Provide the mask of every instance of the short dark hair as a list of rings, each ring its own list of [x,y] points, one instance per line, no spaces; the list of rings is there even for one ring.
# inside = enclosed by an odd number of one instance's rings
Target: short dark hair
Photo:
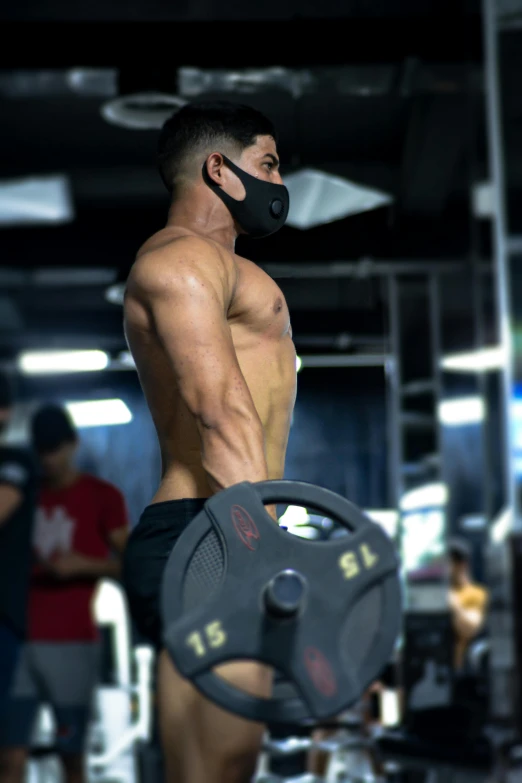
[[[8,374],[0,370],[0,409],[10,409],[14,404],[14,386],[12,380]]]
[[[53,404],[48,404],[39,408],[33,416],[31,422],[31,432],[33,445],[37,452],[42,453],[49,453],[56,450],[66,443],[71,443],[77,441],[77,432],[73,422],[67,410],[59,405]]]
[[[257,137],[268,135],[277,140],[275,128],[270,120],[260,112],[250,106],[226,101],[188,103],[166,121],[160,133],[158,142],[157,161],[161,177],[169,192],[173,190],[185,172],[186,163],[190,157],[197,153],[220,151],[219,144],[234,150],[239,154],[246,148],[255,144]]]
[[[469,544],[462,539],[451,539],[448,543],[447,549],[449,558],[456,563],[469,563],[471,556],[471,550]]]

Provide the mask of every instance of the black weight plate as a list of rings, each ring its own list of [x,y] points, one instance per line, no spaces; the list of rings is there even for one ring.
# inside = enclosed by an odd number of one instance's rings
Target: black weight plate
[[[209,594],[218,588],[224,576],[225,560],[223,547],[214,529],[210,528],[200,541],[193,553],[183,584],[182,601],[182,610],[184,614],[195,608],[208,598]]]
[[[182,534],[169,558],[164,575],[161,597],[162,613],[166,645],[169,650],[168,631],[179,618],[209,602],[218,591],[225,577],[226,555],[223,543],[212,525],[212,519],[207,507],[199,513]],[[273,720],[273,715],[290,716],[280,718],[281,722],[299,721],[309,716],[309,711],[293,686],[285,688],[283,696],[266,701],[254,698],[232,686],[211,671],[192,678],[194,683],[203,694],[222,706],[250,718],[260,712],[260,720]],[[273,520],[267,516],[271,526],[279,531]],[[296,697],[289,700],[289,691]],[[265,705],[269,710],[265,716]]]
[[[335,629],[320,628],[320,621],[328,612],[328,603],[316,603],[315,615],[320,635],[329,636],[328,653],[343,692],[342,703],[337,699],[335,711],[327,712],[327,700],[319,698],[312,712],[310,706],[317,694],[310,693],[310,674],[318,675],[320,690],[325,684],[324,658],[314,646],[312,659],[304,662],[292,648],[292,635],[285,637],[289,658],[276,661],[263,646],[262,614],[256,603],[256,595],[248,595],[248,583],[258,588],[274,575],[269,566],[274,553],[290,544],[289,555],[297,547],[301,554],[293,565],[296,569],[306,559],[316,561],[321,549],[335,558],[327,570],[337,573],[337,559],[355,540],[365,540],[358,535],[377,528],[356,507],[336,495],[308,484],[289,482],[267,482],[260,485],[239,485],[212,498],[180,538],[166,569],[163,590],[163,611],[166,643],[178,668],[206,695],[225,708],[254,720],[285,722],[306,720],[312,716],[325,717],[350,706],[386,663],[391,653],[400,625],[400,594],[396,572],[383,571],[383,580],[359,596],[347,615],[337,616]],[[209,669],[221,662],[240,658],[263,660],[277,666],[290,679],[294,679],[301,693],[308,691],[307,704],[302,698],[261,700],[248,696],[212,673]],[[280,530],[258,502],[254,505],[245,488],[251,495],[253,487],[266,503],[285,501],[319,509],[358,534],[336,542],[316,543],[298,539]],[[226,619],[225,627],[232,630],[229,641],[236,644],[236,655],[216,656],[210,666],[194,666],[189,674],[184,668],[180,649],[187,637],[183,632],[183,621],[195,617],[194,612],[207,620],[213,620],[215,615]],[[264,573],[243,571],[235,589],[228,593],[228,606],[219,603],[220,592],[234,576],[227,573],[227,551],[220,527],[224,522],[230,527],[231,511],[237,537],[228,540],[228,546],[239,546],[243,558],[271,539],[273,546],[261,560],[251,559]],[[240,614],[243,609],[243,629],[251,619],[249,633],[234,637],[234,622],[241,624]],[[333,597],[339,590],[339,580],[332,582],[327,572],[324,581]],[[248,514],[250,522],[244,520],[245,505],[253,514],[259,529]],[[243,507],[232,505],[236,496],[243,497]],[[315,578],[314,593],[321,593],[319,579]],[[342,671],[351,673],[351,680],[342,681]],[[234,508],[242,509],[237,521],[234,517]],[[294,671],[285,666],[291,658]],[[377,548],[384,543],[376,538]],[[388,540],[384,548],[393,546]],[[315,645],[317,634],[311,638]]]
[[[352,532],[359,529],[370,521],[359,508],[343,497],[329,490],[307,482],[283,480],[260,482],[252,486],[255,490],[264,505],[276,503],[287,503],[322,512],[329,518],[338,522]]]
[[[375,681],[389,661],[402,624],[402,604],[400,583],[396,574],[390,574],[380,585],[375,587],[360,598],[347,615],[343,624],[340,635],[340,646],[343,657],[349,659],[356,672],[356,676],[362,691]]]

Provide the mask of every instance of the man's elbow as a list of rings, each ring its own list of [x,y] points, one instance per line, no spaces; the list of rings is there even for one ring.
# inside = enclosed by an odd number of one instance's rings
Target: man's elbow
[[[195,417],[201,430],[206,432],[226,435],[229,431],[240,431],[245,428],[263,438],[263,428],[257,412],[252,404],[234,401],[233,403],[214,403],[200,406],[195,413]]]

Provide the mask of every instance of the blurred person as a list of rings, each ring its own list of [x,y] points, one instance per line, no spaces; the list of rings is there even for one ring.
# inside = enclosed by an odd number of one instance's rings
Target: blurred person
[[[5,711],[11,682],[25,634],[27,602],[31,556],[31,541],[36,499],[36,478],[33,460],[27,450],[11,447],[4,442],[14,403],[13,387],[8,376],[0,372],[0,718]]]
[[[453,539],[448,543],[447,555],[449,579],[448,605],[450,609],[455,637],[454,658],[454,666],[456,671],[461,671],[465,663],[466,655],[469,645],[483,629],[486,617],[489,595],[486,588],[474,582],[470,567],[471,553],[467,542],[460,539]]]
[[[68,413],[61,407],[50,405],[39,409],[31,420],[32,440],[41,467],[42,481],[32,543],[35,560],[29,594],[28,640],[21,653],[12,684],[8,708],[9,718],[0,723],[0,783],[22,783],[35,717],[41,702],[49,703],[55,714],[57,729],[57,742],[67,783],[83,783],[83,749],[93,693],[99,675],[100,645],[91,607],[97,581],[102,578],[119,579],[120,559],[128,536],[128,520],[124,499],[120,491],[109,483],[93,476],[79,472],[75,464],[78,436]]]

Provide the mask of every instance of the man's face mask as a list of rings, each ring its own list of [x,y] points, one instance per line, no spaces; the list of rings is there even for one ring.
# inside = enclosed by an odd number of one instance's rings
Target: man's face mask
[[[227,207],[235,220],[247,235],[258,238],[267,236],[279,230],[284,224],[287,218],[289,209],[289,192],[285,186],[256,178],[237,166],[229,159],[223,155],[225,163],[238,177],[244,186],[246,195],[243,200],[237,200],[233,198],[211,179],[207,172],[206,163],[203,167],[203,177],[205,182],[221,199]]]

